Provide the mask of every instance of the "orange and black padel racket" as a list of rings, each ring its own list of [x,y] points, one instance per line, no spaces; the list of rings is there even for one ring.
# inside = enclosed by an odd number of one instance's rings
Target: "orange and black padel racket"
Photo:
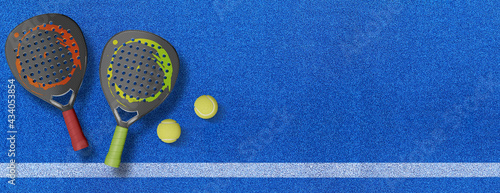
[[[71,19],[65,15],[57,14],[46,14],[33,17],[23,22],[13,29],[7,38],[5,50],[6,58],[9,66],[13,74],[17,80],[24,88],[34,95],[60,109],[63,113],[64,118],[71,140],[73,148],[76,151],[88,147],[88,143],[81,129],[80,124],[73,108],[74,101],[82,82],[86,68],[87,58],[87,50],[84,37],[78,25]],[[61,96],[71,94],[68,104],[62,104],[53,99],[56,97]]]

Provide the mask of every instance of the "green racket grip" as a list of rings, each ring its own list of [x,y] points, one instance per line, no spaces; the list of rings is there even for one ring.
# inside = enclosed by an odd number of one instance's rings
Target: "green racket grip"
[[[128,130],[127,128],[119,126],[116,126],[116,127],[110,147],[107,155],[105,160],[105,164],[112,167],[118,168],[120,164],[121,160],[121,157],[125,142]]]

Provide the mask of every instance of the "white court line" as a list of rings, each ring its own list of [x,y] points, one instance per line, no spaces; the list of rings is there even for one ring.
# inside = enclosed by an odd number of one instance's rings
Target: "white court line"
[[[118,178],[122,177],[141,178],[262,178],[438,178],[458,178],[481,177],[500,177],[500,163],[122,163],[118,169],[107,166],[101,163],[16,163],[17,178]],[[0,167],[3,168],[4,174],[0,175],[2,178],[6,178],[8,163],[0,163]]]

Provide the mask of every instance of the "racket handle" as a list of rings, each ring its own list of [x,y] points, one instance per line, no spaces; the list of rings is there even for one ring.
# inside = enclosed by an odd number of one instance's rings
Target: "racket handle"
[[[105,164],[112,167],[118,168],[120,164],[121,160],[121,157],[125,142],[128,130],[127,128],[119,126],[116,126],[116,127],[110,147],[107,155],[105,160]]]
[[[83,134],[81,127],[75,112],[73,108],[69,110],[63,111],[63,116],[69,133],[74,151],[77,151],[82,149],[88,147],[88,143],[87,140]]]

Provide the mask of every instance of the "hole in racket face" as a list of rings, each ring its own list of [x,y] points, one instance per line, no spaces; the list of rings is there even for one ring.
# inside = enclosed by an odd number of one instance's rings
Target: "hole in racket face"
[[[166,52],[160,45],[153,41],[145,39],[131,39],[130,41],[120,44],[114,41],[114,52],[111,58],[110,64],[107,70],[107,77],[109,85],[112,89],[112,94],[116,97],[122,98],[132,102],[150,102],[157,98],[163,91],[170,89],[170,80],[172,73],[172,66],[169,58]]]
[[[70,89],[69,91],[62,95],[56,96],[52,96],[52,100],[53,100],[59,103],[64,106],[68,104],[69,104],[69,102],[72,96],[73,92],[74,91]]]
[[[137,112],[133,111],[135,112],[126,111],[121,108],[122,107],[117,107],[116,110],[122,121],[126,122],[129,121],[129,120],[137,115]]]
[[[16,55],[16,66],[21,78],[25,79],[28,83],[36,87],[40,87],[46,89],[59,85],[64,85],[70,80],[77,68],[81,68],[79,48],[74,38],[71,34],[70,29],[65,29],[61,26],[50,23],[36,26],[25,30],[22,34],[18,35],[19,45],[11,51]]]

